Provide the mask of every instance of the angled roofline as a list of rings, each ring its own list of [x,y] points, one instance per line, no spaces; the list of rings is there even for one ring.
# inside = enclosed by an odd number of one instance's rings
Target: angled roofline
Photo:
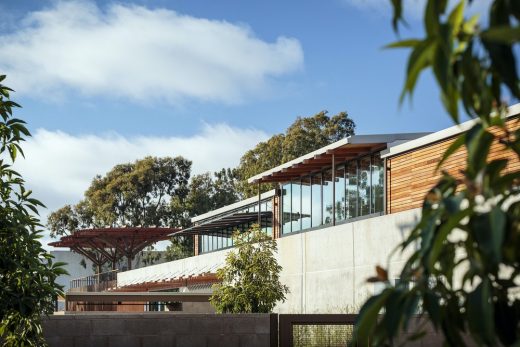
[[[442,130],[430,134],[398,145],[392,146],[380,153],[382,158],[390,157],[421,147],[447,139],[469,130],[472,126],[478,122],[478,119],[472,119],[467,121]],[[520,114],[520,103],[518,103],[508,107],[506,118],[512,117]]]
[[[348,145],[377,144],[375,143],[388,144],[397,141],[408,140],[412,140],[430,133],[424,132],[420,133],[408,133],[386,134],[362,135],[353,135],[345,138],[304,155],[278,166],[249,178],[247,183],[254,183],[261,179],[281,170],[290,168],[294,165],[303,163],[304,160],[312,159],[316,156],[322,155],[339,148]]]
[[[217,216],[226,212],[232,211],[258,202],[258,195],[253,197],[249,198],[220,208],[200,215],[195,217],[191,218],[192,223],[198,222],[212,217]],[[274,189],[267,192],[261,194],[260,199],[263,200],[272,197],[276,194],[276,190]]]

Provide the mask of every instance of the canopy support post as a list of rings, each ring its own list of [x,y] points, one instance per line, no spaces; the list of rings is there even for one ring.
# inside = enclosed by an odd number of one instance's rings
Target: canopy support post
[[[261,183],[259,179],[258,184],[258,223],[260,230],[262,226],[261,223]]]
[[[335,173],[336,175],[335,168],[335,155],[333,152],[332,157],[332,205],[332,226],[336,225],[336,216],[335,212],[336,208],[335,204],[336,200],[335,194],[336,194],[335,186],[336,180]]]

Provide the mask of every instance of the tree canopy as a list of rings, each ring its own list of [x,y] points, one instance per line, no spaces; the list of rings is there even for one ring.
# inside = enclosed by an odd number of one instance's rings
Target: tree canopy
[[[475,120],[471,128],[457,137],[445,153],[438,166],[458,149],[463,148],[467,154],[466,167],[459,178],[444,172],[440,181],[426,196],[423,203],[421,219],[396,251],[412,250],[411,255],[402,268],[399,284],[393,285],[389,280],[388,269],[379,266],[371,281],[383,283],[385,288],[381,293],[373,296],[362,306],[355,332],[359,344],[392,345],[396,338],[404,333],[417,312],[422,310],[421,322],[405,335],[408,339],[417,339],[425,334],[425,325],[430,324],[443,334],[446,345],[455,346],[475,345],[496,346],[515,346],[520,344],[520,300],[518,296],[518,276],[520,272],[520,172],[511,166],[509,171],[505,170],[511,160],[497,158],[520,158],[520,132],[517,120],[507,120],[507,100],[520,100],[520,90],[515,53],[520,39],[520,1],[494,0],[489,9],[489,22],[477,17],[466,18],[466,1],[460,1],[448,12],[448,1],[428,0],[425,7],[424,20],[425,37],[421,39],[407,39],[388,46],[411,49],[402,97],[411,96],[421,71],[431,69],[438,85],[445,110],[455,122],[459,122],[461,109]],[[394,8],[394,29],[402,22],[403,4],[401,0],[392,0]],[[502,155],[490,156],[491,145],[498,145]]]
[[[2,84],[6,76],[0,76],[0,195],[1,201],[0,210],[0,343],[4,346],[45,346],[46,342],[42,334],[41,315],[51,313],[54,308],[54,301],[58,295],[62,294],[62,289],[55,281],[58,276],[67,273],[62,267],[65,263],[53,262],[50,254],[43,249],[39,240],[42,236],[41,224],[37,216],[37,208],[44,205],[32,197],[31,191],[27,190],[22,176],[12,169],[12,165],[23,152],[20,143],[30,135],[23,121],[12,117],[13,108],[20,106],[10,99],[11,89]]]
[[[246,152],[241,159],[237,171],[240,180],[237,190],[245,197],[250,197],[257,194],[256,187],[252,186],[247,183],[248,178],[315,150],[346,137],[354,134],[355,128],[355,123],[346,112],[341,112],[331,117],[329,116],[327,111],[322,111],[311,117],[298,117],[294,123],[290,125],[284,134],[278,134],[274,135],[265,142],[261,142],[254,148]],[[264,190],[271,189],[271,185],[264,185]]]
[[[229,252],[226,257],[225,266],[217,271],[217,276],[222,282],[214,286],[214,291],[210,301],[218,313],[268,313],[272,311],[278,301],[285,301],[285,294],[289,293],[288,287],[280,283],[279,276],[282,269],[274,256],[277,249],[276,242],[255,225],[250,231],[242,233],[236,232],[233,236],[235,249]]]

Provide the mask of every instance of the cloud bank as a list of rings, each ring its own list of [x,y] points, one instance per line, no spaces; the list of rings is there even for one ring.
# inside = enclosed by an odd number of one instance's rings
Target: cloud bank
[[[35,197],[45,203],[48,209],[40,211],[44,220],[49,212],[67,204],[73,204],[79,201],[95,175],[104,174],[117,164],[134,161],[149,155],[154,156],[176,156],[181,155],[193,161],[192,174],[219,170],[224,167],[235,167],[243,153],[268,137],[264,132],[258,130],[234,128],[224,124],[211,125],[205,123],[199,133],[189,137],[147,137],[127,138],[114,133],[103,136],[91,135],[75,136],[59,131],[37,130],[32,138],[28,139],[23,145],[26,159],[17,160],[16,167],[27,182],[28,188],[32,189]]]
[[[257,37],[248,27],[227,22],[194,17],[163,9],[150,9],[140,6],[120,4],[112,4],[102,9],[92,2],[80,1],[55,2],[53,7],[27,14],[16,32],[0,35],[0,71],[8,74],[16,90],[23,94],[29,94],[47,98],[53,97],[60,98],[70,90],[89,96],[98,96],[122,98],[138,102],[163,101],[174,104],[181,102],[186,99],[230,103],[239,102],[253,94],[265,92],[272,80],[303,68],[303,51],[298,40],[281,36],[273,42],[266,42]]]

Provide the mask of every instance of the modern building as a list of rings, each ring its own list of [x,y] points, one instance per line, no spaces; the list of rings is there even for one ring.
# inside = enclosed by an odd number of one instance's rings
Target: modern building
[[[396,280],[408,254],[395,254],[389,259],[391,253],[418,221],[423,198],[440,177],[441,173],[435,170],[441,156],[457,135],[469,129],[475,121],[470,121],[430,134],[353,135],[250,178],[248,183],[258,185],[259,191],[267,183],[275,188],[260,195],[193,218],[193,227],[181,231],[178,235],[192,235],[195,239],[195,256],[189,258],[119,273],[117,277],[117,289],[122,291],[139,290],[143,291],[174,290],[182,292],[207,292],[216,280],[214,273],[224,262],[225,257],[232,247],[231,233],[236,230],[245,230],[255,223],[259,223],[264,231],[278,241],[278,263],[283,267],[281,281],[290,287],[286,302],[278,304],[276,311],[283,313],[318,313],[356,311],[367,297],[380,289],[373,284],[367,284],[366,279],[374,274],[374,267],[379,264],[389,265],[391,277]],[[443,164],[442,169],[457,175],[465,166],[465,151],[459,150]],[[509,108],[508,123],[512,130],[519,128],[520,103]],[[498,158],[505,155],[501,152],[501,144],[494,143],[491,156]],[[520,163],[516,157],[511,159],[506,170],[520,170]]]

